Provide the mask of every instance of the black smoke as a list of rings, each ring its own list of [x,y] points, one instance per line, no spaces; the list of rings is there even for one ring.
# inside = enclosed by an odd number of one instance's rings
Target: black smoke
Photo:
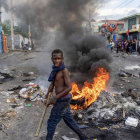
[[[0,0],[0,4],[2,8],[3,7],[7,12],[9,10],[8,1],[6,0]]]
[[[15,13],[16,15],[21,21],[26,23],[27,24],[31,24],[32,26],[33,32],[40,37],[41,34],[45,31],[51,28],[58,30],[63,33],[65,37],[68,37],[73,34],[79,34],[83,33],[82,25],[83,21],[87,20],[88,18],[88,12],[91,7],[90,5],[92,5],[92,14],[94,14],[94,12],[100,4],[104,2],[101,0],[38,0],[40,1],[35,0],[31,0],[27,2],[22,2],[20,5],[16,6],[16,10]]]
[[[93,35],[87,35],[80,37],[82,36],[76,35],[74,34],[67,39],[69,40],[65,40],[64,38],[59,40],[59,38],[56,39],[53,48],[60,48],[64,51],[66,58],[67,65],[68,65],[72,74],[72,78],[74,82],[75,81],[79,83],[83,83],[84,81],[88,81],[92,80],[95,75],[96,71],[101,67],[105,68],[109,73],[111,69],[110,69],[109,65],[112,59],[109,53],[111,51],[105,48],[105,40],[101,36]]]
[[[92,8],[92,15],[94,15],[97,8],[103,4],[103,0],[51,0],[45,1],[47,0],[43,0],[35,1],[37,0],[32,0],[27,3],[23,3],[17,6],[17,10],[16,15],[20,18],[22,22],[27,24],[31,24],[33,34],[36,39],[40,39],[41,46],[45,46],[45,50],[49,51],[54,49],[59,48],[63,50],[65,55],[65,61],[70,69],[72,76],[73,81],[82,82],[92,79],[95,74],[95,70],[100,67],[105,67],[109,72],[109,63],[111,62],[111,58],[109,53],[105,48],[105,40],[100,36],[88,34],[85,34],[84,30],[82,26],[83,22],[88,20],[88,15],[89,7]],[[48,37],[50,32],[55,34],[54,38],[53,43],[49,43]]]

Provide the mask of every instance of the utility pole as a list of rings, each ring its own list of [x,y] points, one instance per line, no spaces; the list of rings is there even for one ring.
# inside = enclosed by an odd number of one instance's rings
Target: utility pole
[[[89,21],[90,23],[91,17],[91,13],[90,12],[91,12],[89,8]]]
[[[1,1],[1,0],[0,1],[0,27],[2,24],[2,20],[1,17],[2,19],[1,13],[2,15],[1,6],[2,8]]]
[[[107,22],[107,18],[105,16],[105,34],[106,38],[108,34],[108,30],[107,27],[108,29],[107,25],[108,26]]]
[[[92,33],[91,20],[91,11],[89,7],[89,20],[88,18],[89,22],[89,25],[90,33]]]
[[[28,39],[31,46],[31,28],[29,23],[29,28]]]
[[[14,50],[15,49],[14,44],[14,24],[13,11],[13,0],[10,0],[10,6],[11,20],[11,40],[12,50]]]
[[[105,16],[105,28],[107,32],[107,20]]]

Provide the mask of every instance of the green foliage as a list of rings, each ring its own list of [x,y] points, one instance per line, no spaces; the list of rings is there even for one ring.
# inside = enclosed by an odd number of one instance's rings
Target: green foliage
[[[19,34],[23,36],[24,37],[28,37],[28,34],[22,29],[18,26],[14,26],[14,32],[15,34]],[[10,24],[4,23],[3,25],[2,23],[2,28],[5,34],[6,34],[10,35],[11,33],[11,29]]]
[[[14,32],[15,34],[19,34],[23,36],[24,37],[28,37],[28,34],[26,32],[19,28],[19,26],[15,26],[14,28]]]
[[[5,34],[11,34],[10,30],[10,26],[6,25],[7,24],[2,24],[2,29],[3,29]]]

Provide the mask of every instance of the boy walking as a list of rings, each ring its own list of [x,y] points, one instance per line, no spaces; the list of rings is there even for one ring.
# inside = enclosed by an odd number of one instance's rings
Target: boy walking
[[[52,140],[57,125],[63,117],[64,122],[67,124],[68,128],[69,127],[75,132],[77,133],[80,139],[81,140],[89,140],[81,131],[80,129],[74,120],[73,121],[72,115],[70,111],[70,105],[69,105],[72,98],[72,96],[69,92],[71,91],[71,84],[68,70],[65,67],[63,60],[63,52],[59,49],[57,49],[52,52],[52,61],[54,65],[53,65],[51,74],[50,75],[48,81],[52,82],[51,83],[49,87],[48,92],[53,92],[51,97],[50,100],[50,104],[53,104],[53,108],[52,108],[50,116],[48,120],[47,133],[47,135],[46,140]],[[45,98],[47,98],[48,94],[47,94]],[[52,91],[56,90],[55,91],[55,92]]]

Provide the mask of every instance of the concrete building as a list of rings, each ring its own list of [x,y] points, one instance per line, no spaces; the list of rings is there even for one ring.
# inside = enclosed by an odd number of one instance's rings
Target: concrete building
[[[88,34],[88,33],[95,34],[99,34],[105,36],[102,34],[106,33],[104,34],[109,34],[109,32],[112,37],[111,38],[113,38],[114,35],[115,37],[115,39],[120,39],[121,37],[122,36],[118,35],[118,32],[122,31],[124,27],[124,23],[123,21],[113,20],[104,20],[96,21],[93,19],[92,18],[90,22],[88,21],[84,22],[83,24],[83,28],[85,28],[85,33]],[[111,34],[108,30],[107,32],[104,30],[109,28],[107,26],[113,27],[114,26],[116,26],[116,29],[112,31],[112,32]],[[106,28],[105,25],[107,25]]]
[[[18,49],[22,48],[21,44],[22,40],[24,41],[25,40],[24,37],[19,34],[15,34],[17,35],[14,35],[14,45],[16,49]],[[7,47],[10,48],[11,48],[11,35],[7,35]]]
[[[126,34],[129,29],[129,39],[132,39],[130,40],[135,39],[140,39],[140,13],[138,13],[136,14],[122,18],[122,19],[119,20],[124,22],[124,27],[122,31],[118,32],[118,35],[119,33],[122,37],[122,39],[128,39],[128,38],[127,34]]]
[[[100,31],[104,37],[105,36],[108,37],[109,40],[113,39],[115,41],[121,38],[120,34],[119,36],[118,33],[118,32],[123,30],[124,26],[124,22],[116,20],[102,20],[98,22],[102,23],[102,25],[100,27]]]
[[[92,33],[99,33],[99,30],[101,26],[103,23],[103,22],[92,20],[91,21]]]
[[[86,34],[91,33],[89,34],[93,34],[97,33],[98,35],[99,31],[99,30],[101,26],[103,23],[104,22],[96,21],[93,19],[89,20],[91,21],[87,21],[83,22],[82,26],[85,31]]]
[[[124,26],[124,22],[123,21],[115,20],[101,20],[100,23],[102,23],[102,27],[104,25],[117,25],[117,28],[115,30],[116,32],[121,31],[123,30]]]

